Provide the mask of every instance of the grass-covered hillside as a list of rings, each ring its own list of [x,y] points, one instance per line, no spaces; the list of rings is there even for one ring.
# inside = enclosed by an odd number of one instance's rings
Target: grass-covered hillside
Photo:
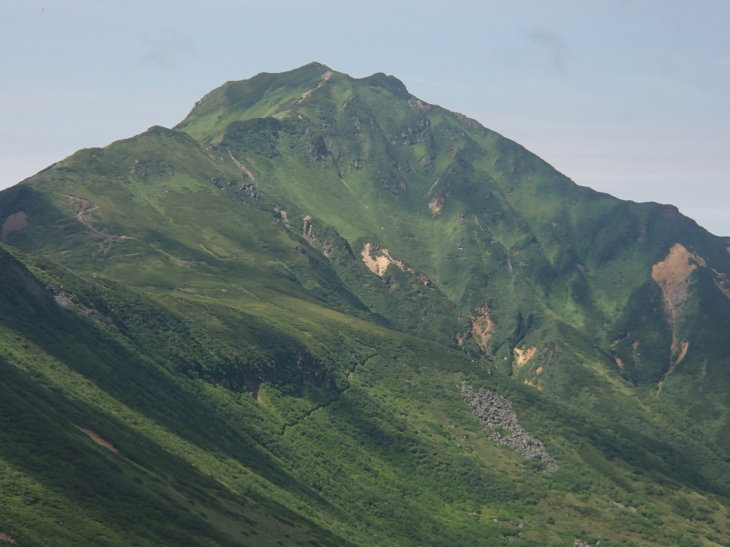
[[[82,150],[0,195],[3,246],[0,252],[0,420],[4,439],[0,452],[0,544],[37,545],[348,545],[494,545],[518,540],[524,545],[572,545],[575,540],[606,545],[729,545],[728,372],[730,357],[730,240],[713,236],[669,206],[624,202],[576,185],[525,149],[459,114],[419,101],[396,78],[379,74],[358,80],[315,63],[288,73],[260,75],[213,90],[174,129],[156,128],[104,148]]]

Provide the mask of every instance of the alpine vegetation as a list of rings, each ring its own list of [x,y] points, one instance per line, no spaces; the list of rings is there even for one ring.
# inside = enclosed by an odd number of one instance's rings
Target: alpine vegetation
[[[175,128],[156,127],[104,147],[81,150],[0,194],[0,432],[0,545],[507,545],[730,545],[730,239],[712,235],[670,205],[629,202],[580,186],[526,149],[472,119],[417,98],[397,78],[380,73],[357,79],[315,62],[291,71],[228,82],[204,96]]]

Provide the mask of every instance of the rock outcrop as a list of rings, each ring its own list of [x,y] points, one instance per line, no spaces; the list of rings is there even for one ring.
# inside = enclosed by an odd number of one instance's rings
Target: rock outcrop
[[[541,470],[550,473],[557,471],[558,467],[557,461],[549,455],[543,443],[533,437],[523,429],[518,422],[516,414],[508,400],[498,394],[482,389],[475,391],[469,386],[462,384],[462,396],[466,404],[488,433],[491,439],[507,446],[531,459],[539,460],[541,464]]]

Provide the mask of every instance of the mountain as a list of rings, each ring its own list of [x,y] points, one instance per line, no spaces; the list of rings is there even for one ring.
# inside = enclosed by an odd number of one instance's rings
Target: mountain
[[[1,423],[5,441],[0,448],[0,542],[22,545],[136,544],[291,545],[556,544],[729,545],[730,421],[730,239],[713,236],[670,205],[630,203],[577,185],[522,147],[468,118],[415,98],[396,77],[379,74],[357,80],[316,63],[291,71],[227,83],[202,98],[176,128],[153,127],[136,137],[77,153],[0,194],[2,229],[0,305]]]

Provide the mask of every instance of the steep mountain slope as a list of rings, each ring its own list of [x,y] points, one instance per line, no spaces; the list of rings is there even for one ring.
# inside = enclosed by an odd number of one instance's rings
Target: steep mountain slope
[[[397,79],[380,74],[358,81],[316,63],[284,75],[263,74],[245,82],[230,82],[204,98],[178,127],[223,157],[229,156],[243,170],[243,178],[288,210],[291,223],[315,240],[318,220],[334,228],[392,292],[419,287],[419,297],[433,292],[436,307],[419,307],[419,324],[408,323],[410,313],[396,317],[385,302],[351,284],[356,295],[399,328],[444,340],[444,334],[461,341],[470,337],[483,352],[506,364],[505,369],[558,395],[573,396],[574,372],[564,370],[573,359],[553,355],[567,325],[578,332],[614,362],[606,366],[650,395],[662,390],[687,402],[680,393],[691,383],[716,393],[719,408],[730,402],[715,389],[727,385],[728,337],[723,335],[730,292],[728,238],[713,237],[671,206],[627,203],[576,185],[524,149],[468,119],[412,97]],[[724,443],[727,420],[724,427],[711,433]],[[711,320],[703,310],[714,309]]]
[[[351,318],[339,320],[339,330],[317,335],[324,344],[315,355],[283,344],[268,361],[276,375],[267,383],[242,389],[193,365],[230,364],[224,337],[200,320],[194,325],[160,303],[106,281],[80,277],[55,265],[2,251],[2,426],[6,441],[0,449],[3,483],[1,530],[22,545],[53,544],[250,544],[464,544],[508,542],[511,536],[527,544],[563,544],[576,538],[631,539],[641,544],[680,543],[686,537],[722,538],[729,528],[723,498],[708,491],[725,489],[703,475],[702,462],[690,460],[681,447],[690,446],[694,460],[712,460],[712,454],[693,438],[660,442],[617,422],[603,421],[514,381],[458,352]],[[559,469],[545,474],[541,465],[489,439],[462,400],[463,384],[487,387],[510,401],[522,426],[546,446]],[[237,313],[230,318],[249,326],[248,316]],[[316,366],[325,367],[324,375],[311,374]],[[627,416],[638,422],[646,416]]]
[[[364,251],[372,261],[410,267],[440,288],[460,310],[472,313],[502,292],[526,285],[530,295],[523,313],[535,313],[533,302],[536,298],[561,321],[595,336],[622,323],[622,308],[645,285],[659,289],[651,267],[665,260],[678,243],[685,248],[684,258],[699,257],[719,291],[713,297],[727,293],[723,274],[729,268],[728,239],[713,237],[671,206],[627,203],[576,185],[526,150],[472,121],[412,97],[397,79],[378,74],[358,81],[315,64],[284,75],[263,74],[245,82],[230,82],[204,98],[178,127],[223,156],[235,158],[246,180],[256,177],[255,186],[266,194],[334,227],[360,256]],[[666,347],[677,354],[681,336],[674,314],[683,312],[673,303],[665,321],[678,339]],[[493,321],[497,333],[517,329],[513,316]],[[489,346],[489,353],[497,354],[504,340]],[[496,315],[504,306],[493,305]]]
[[[466,118],[413,97],[397,79],[380,74],[357,80],[315,63],[293,71],[228,83],[204,97],[174,130],[158,127],[105,148],[80,151],[0,195],[3,244],[0,336],[5,404],[0,416],[9,441],[0,453],[8,478],[0,532],[30,545],[58,537],[60,543],[240,543],[470,544],[518,538],[525,543],[558,544],[591,537],[644,543],[719,542],[727,533],[729,385],[730,240],[713,236],[669,206],[624,202],[577,185],[518,145]],[[531,455],[543,444],[558,469],[509,449],[512,445]],[[485,433],[472,412],[498,428]],[[103,488],[89,487],[103,475]]]

